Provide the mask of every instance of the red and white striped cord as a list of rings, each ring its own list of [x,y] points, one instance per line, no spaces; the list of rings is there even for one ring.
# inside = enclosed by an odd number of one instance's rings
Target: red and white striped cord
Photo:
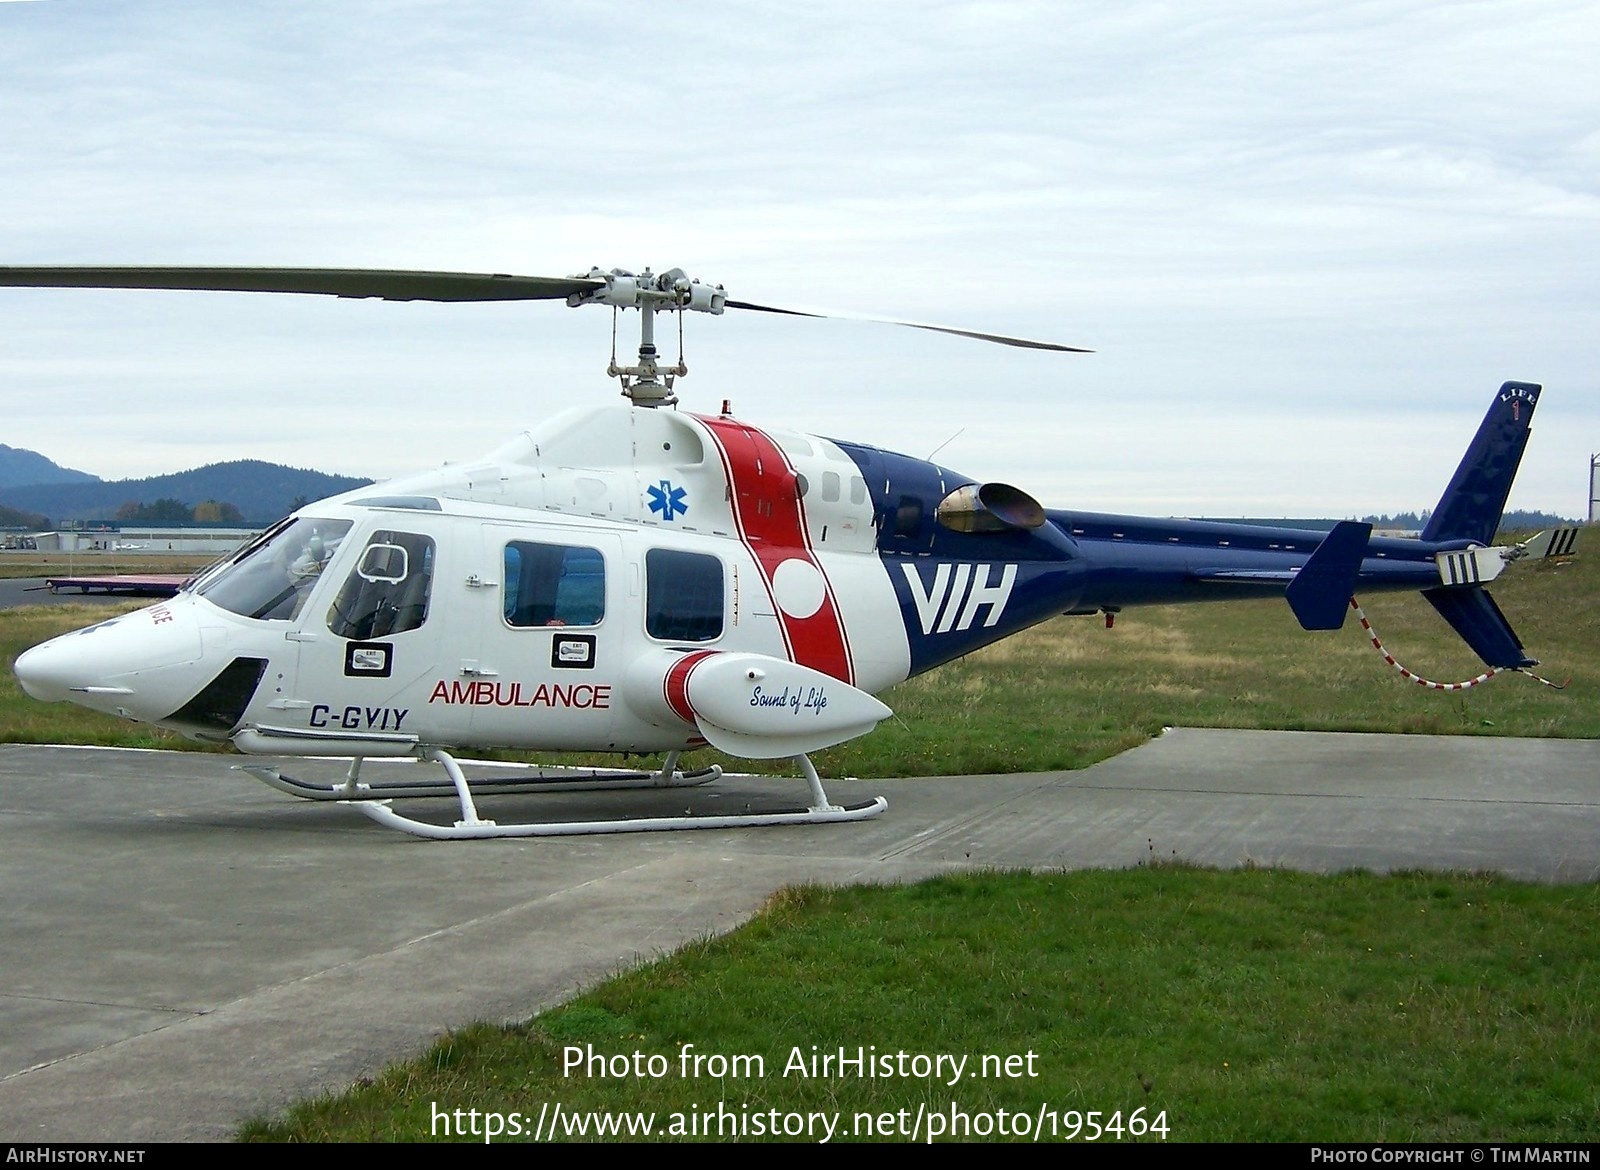
[[[1403,677],[1425,688],[1446,691],[1456,691],[1465,690],[1485,682],[1502,672],[1502,668],[1491,668],[1475,678],[1460,683],[1441,683],[1421,677],[1400,664],[1384,647],[1372,627],[1371,623],[1356,598],[1352,595],[1350,603],[1371,643],[1389,665],[1393,666]],[[1536,674],[1532,670],[1524,668],[1514,668],[1519,673],[1525,674],[1546,686],[1556,689],[1564,689],[1565,683],[1557,684]]]

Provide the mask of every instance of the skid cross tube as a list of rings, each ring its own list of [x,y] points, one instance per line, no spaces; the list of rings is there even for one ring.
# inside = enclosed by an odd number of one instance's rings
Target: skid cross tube
[[[422,757],[443,767],[450,778],[448,783],[437,783],[428,795],[456,794],[462,817],[451,826],[419,821],[396,812],[387,798],[381,798],[368,786],[361,787],[373,795],[341,799],[379,824],[425,838],[447,840],[580,835],[841,822],[866,819],[884,813],[888,803],[882,796],[847,807],[830,803],[814,766],[806,755],[793,757],[806,778],[811,804],[805,808],[731,814],[681,815],[592,821],[540,822],[503,825],[480,817],[467,781],[454,757],[441,749],[428,747]],[[674,786],[671,782],[652,786]],[[357,770],[353,766],[351,784]]]
[[[552,767],[539,767],[526,777],[491,777],[470,782],[477,796],[691,787],[708,784],[724,774],[719,764],[688,772],[676,771],[677,753],[668,754],[660,771],[652,772]],[[458,797],[452,780],[381,781],[369,782],[360,779],[364,757],[355,757],[345,780],[338,784],[313,783],[285,775],[278,765],[258,764],[234,765],[235,770],[246,772],[276,790],[301,799],[328,802],[345,802],[374,799],[408,799]]]

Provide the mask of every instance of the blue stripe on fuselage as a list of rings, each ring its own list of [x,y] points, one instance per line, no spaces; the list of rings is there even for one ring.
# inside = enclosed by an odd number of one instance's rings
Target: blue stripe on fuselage
[[[952,490],[978,481],[932,463],[867,446],[834,440],[860,467],[872,500],[880,559],[895,591],[910,649],[911,673],[920,673],[1074,607],[1083,572],[1072,541],[1052,523],[1031,531],[1016,530],[993,533],[956,533],[937,524],[936,507]]]

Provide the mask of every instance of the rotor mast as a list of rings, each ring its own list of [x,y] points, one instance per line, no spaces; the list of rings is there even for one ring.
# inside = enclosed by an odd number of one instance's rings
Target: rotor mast
[[[640,341],[637,365],[618,367],[614,354],[607,368],[607,375],[621,379],[623,396],[641,407],[671,406],[679,402],[673,391],[675,379],[688,374],[681,351],[676,365],[661,366],[655,342],[655,315],[659,312],[698,311],[721,315],[727,299],[722,285],[711,286],[689,277],[677,267],[656,275],[647,268],[638,275],[617,268],[605,273],[596,267],[581,278],[604,282],[599,288],[568,294],[567,303],[574,308],[586,304],[608,304],[615,310],[631,308],[640,311]]]

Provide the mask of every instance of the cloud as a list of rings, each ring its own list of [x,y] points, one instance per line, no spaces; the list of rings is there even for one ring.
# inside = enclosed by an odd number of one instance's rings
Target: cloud
[[[743,296],[1045,336],[1096,348],[1094,357],[1053,358],[844,322],[690,321],[688,401],[709,408],[730,395],[749,418],[925,452],[968,424],[952,466],[993,469],[1059,503],[1169,511],[1393,510],[1436,498],[1458,425],[1505,378],[1544,380],[1550,389],[1519,493],[1530,506],[1582,510],[1580,458],[1599,440],[1592,259],[1600,243],[1599,96],[1588,81],[1600,20],[1591,4],[1548,2],[1484,6],[1375,2],[1307,10],[1263,3],[1135,4],[1104,10],[1025,2],[622,7],[496,3],[143,5],[18,5],[0,13],[3,263],[309,264],[547,273],[678,264]],[[0,425],[0,439],[112,477],[291,450],[296,462],[379,476],[471,455],[576,400],[608,401],[609,320],[555,306],[404,306],[252,297],[0,291],[0,388],[25,406]],[[1349,479],[1338,469],[1364,465],[1374,419],[1407,418],[1383,472]]]

